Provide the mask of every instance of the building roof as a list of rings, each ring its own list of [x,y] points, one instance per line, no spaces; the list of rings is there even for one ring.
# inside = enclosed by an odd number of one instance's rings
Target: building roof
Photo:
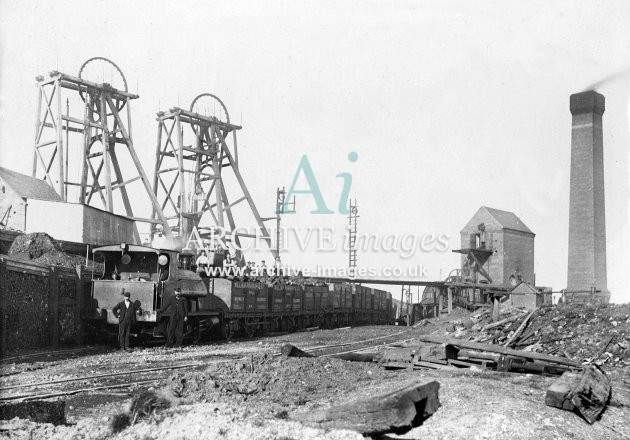
[[[0,166],[0,176],[10,188],[23,198],[37,199],[55,201],[60,201],[61,198],[50,185],[43,180],[39,179],[4,168]]]
[[[503,228],[508,229],[519,231],[527,232],[533,234],[533,233],[514,213],[484,206],[483,208],[493,217],[500,223]]]
[[[485,223],[487,228],[490,226],[495,230],[502,229],[506,229],[523,232],[530,234],[535,235],[514,213],[484,206],[482,206],[475,214],[471,220],[467,224],[461,232],[468,232],[472,230],[477,230],[479,223]]]
[[[512,289],[510,293],[515,294],[539,294],[542,293],[538,291],[535,287],[528,283],[524,281],[522,281]]]

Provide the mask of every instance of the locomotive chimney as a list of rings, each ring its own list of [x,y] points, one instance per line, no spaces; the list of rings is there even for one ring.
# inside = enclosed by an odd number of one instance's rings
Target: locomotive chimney
[[[570,108],[572,119],[569,231],[567,291],[584,291],[599,290],[603,300],[607,302],[610,294],[607,288],[605,213],[602,116],[605,110],[605,97],[593,90],[570,95]]]

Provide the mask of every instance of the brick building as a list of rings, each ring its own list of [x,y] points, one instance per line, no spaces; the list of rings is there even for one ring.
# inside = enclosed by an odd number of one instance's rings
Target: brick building
[[[461,269],[464,280],[513,287],[523,281],[535,285],[534,262],[534,241],[535,235],[514,213],[487,207],[481,207],[461,231],[461,249],[453,252],[462,253]]]
[[[26,219],[28,200],[32,199],[52,201],[60,201],[61,199],[57,194],[53,188],[48,185],[45,181],[4,168],[0,166],[0,228],[4,228],[25,231],[26,227]]]

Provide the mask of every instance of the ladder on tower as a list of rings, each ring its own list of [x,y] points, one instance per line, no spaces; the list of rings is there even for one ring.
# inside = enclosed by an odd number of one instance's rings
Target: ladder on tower
[[[351,198],[350,202],[348,218],[348,253],[349,258],[348,265],[349,269],[353,269],[357,267],[357,221],[359,217],[358,214],[358,205],[356,199],[353,201]]]

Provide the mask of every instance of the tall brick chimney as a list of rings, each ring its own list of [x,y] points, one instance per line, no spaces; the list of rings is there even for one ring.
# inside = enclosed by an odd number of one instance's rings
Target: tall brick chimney
[[[587,291],[593,288],[601,291],[602,299],[607,302],[610,294],[607,288],[605,211],[602,116],[605,110],[605,97],[593,90],[570,95],[570,108],[572,120],[569,232],[568,261],[568,291]]]

